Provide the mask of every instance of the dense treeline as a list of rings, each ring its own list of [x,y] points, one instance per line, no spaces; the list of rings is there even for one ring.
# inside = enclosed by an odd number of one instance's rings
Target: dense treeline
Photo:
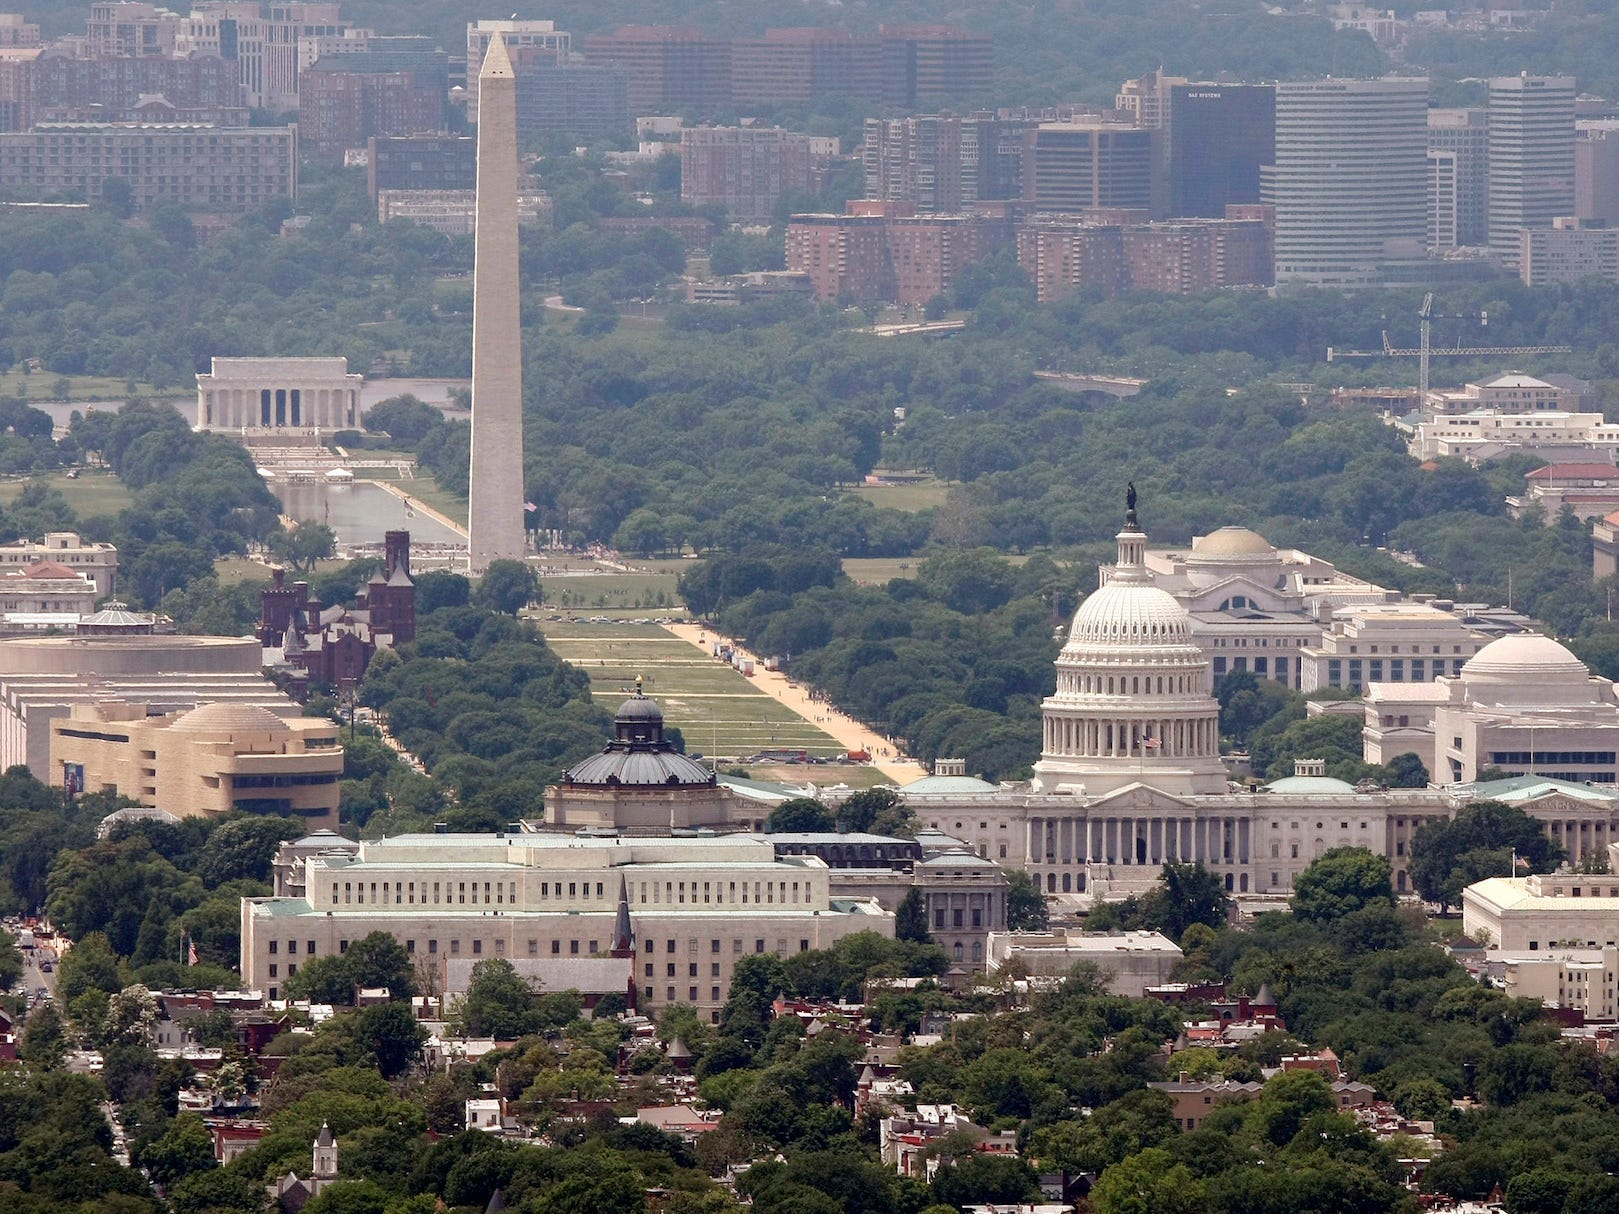
[[[419,225],[378,225],[359,173],[309,181],[298,204],[311,218],[306,228],[282,237],[278,228],[291,207],[266,210],[199,244],[183,213],[145,227],[128,226],[106,211],[46,215],[8,214],[0,220],[0,366],[38,357],[50,373],[125,377],[163,388],[190,389],[193,375],[217,355],[345,355],[357,370],[400,349],[412,350],[410,369],[436,374],[463,373],[469,364],[470,318],[439,312],[432,293],[435,276],[470,264],[470,242],[457,243]]]
[[[609,732],[611,715],[591,701],[588,675],[558,659],[534,624],[476,606],[442,607],[419,617],[417,639],[375,658],[360,689],[361,700],[386,714],[391,734],[425,763],[433,780],[385,779],[385,786],[346,787],[345,814],[359,827],[375,813],[387,811],[371,828],[393,832],[430,825],[434,813],[458,830],[493,830],[519,818],[539,816],[541,789],[557,780],[563,767],[601,748]]]

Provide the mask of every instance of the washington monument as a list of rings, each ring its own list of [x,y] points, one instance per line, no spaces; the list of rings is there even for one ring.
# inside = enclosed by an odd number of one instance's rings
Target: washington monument
[[[516,86],[513,70],[502,36],[491,41],[479,73],[479,115],[477,145],[469,528],[470,572],[481,576],[492,560],[524,558],[522,395],[517,184]]]

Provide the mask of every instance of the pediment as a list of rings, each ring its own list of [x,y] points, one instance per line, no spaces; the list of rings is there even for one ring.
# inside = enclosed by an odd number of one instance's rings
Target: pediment
[[[1127,812],[1145,815],[1184,813],[1191,807],[1189,802],[1142,783],[1133,783],[1091,800],[1087,808],[1091,814],[1122,813]]]

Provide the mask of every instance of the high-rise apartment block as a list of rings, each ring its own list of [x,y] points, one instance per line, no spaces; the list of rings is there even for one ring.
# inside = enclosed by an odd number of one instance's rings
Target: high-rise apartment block
[[[1118,124],[1098,123],[1053,123],[1039,125],[1024,132],[1023,200],[1043,212],[1076,212],[1097,208],[1139,210],[1145,219],[1152,210],[1154,132]]]
[[[0,108],[0,129],[21,131],[43,122],[168,121],[199,122],[233,126],[247,126],[248,113],[234,67],[216,58],[187,60],[157,57],[75,59],[62,55],[0,60],[0,97],[10,103]]]
[[[875,37],[832,28],[777,28],[752,38],[722,39],[689,28],[665,26],[628,26],[586,39],[584,49],[587,60],[621,64],[630,72],[630,106],[637,115],[692,109],[707,115],[738,106],[799,102],[833,97],[906,106],[983,97],[990,89],[992,39],[951,25],[883,26]]]
[[[1276,150],[1274,167],[1263,176],[1264,200],[1275,207],[1275,283],[1349,288],[1409,281],[1419,277],[1427,226],[1427,79],[1414,78],[1282,82],[1276,86]]]
[[[1115,95],[1114,109],[1127,115],[1135,125],[1148,129],[1161,130],[1170,126],[1173,103],[1173,91],[1188,84],[1187,78],[1166,76],[1160,68],[1134,80],[1125,81]]]
[[[1019,225],[1016,234],[1017,259],[1032,279],[1041,303],[1053,302],[1081,290],[1112,296],[1132,289],[1184,294],[1237,286],[1268,286],[1272,264],[1271,227],[1267,209],[1256,205],[1248,208],[1233,207],[1233,217],[1132,224],[1099,222],[1073,216],[1043,215]]]
[[[720,205],[734,222],[769,222],[783,195],[812,189],[816,140],[809,135],[768,127],[706,127],[683,130],[681,141],[681,194],[683,201],[696,205]]]
[[[499,33],[516,68],[520,59],[532,64],[544,53],[554,61],[565,60],[571,52],[572,42],[570,32],[557,30],[552,20],[520,20],[515,18],[508,20],[481,20],[467,25],[466,54],[466,109],[468,121],[476,123],[478,115],[478,72],[491,41]]]
[[[1167,129],[1167,214],[1176,217],[1223,217],[1228,206],[1260,203],[1262,166],[1273,163],[1275,152],[1275,87],[1268,85],[1189,84],[1175,81],[1170,88]]]
[[[1429,204],[1427,247],[1436,251],[1482,245],[1486,242],[1488,197],[1489,127],[1487,110],[1478,108],[1435,108],[1428,110]]]
[[[104,124],[44,124],[29,131],[0,134],[0,190],[17,199],[75,195],[93,203],[102,199],[106,182],[117,177],[129,183],[137,212],[166,204],[213,213],[241,213],[278,198],[295,198],[297,183],[297,127],[222,128],[183,124],[108,123]]]
[[[256,0],[197,0],[190,15],[180,20],[172,52],[181,57],[218,57],[237,66],[247,105],[278,112],[298,109],[299,49],[302,39],[328,37],[342,33],[347,27],[341,17],[339,3],[293,2],[260,3]]]
[[[971,208],[978,201],[1016,199],[1021,193],[1022,130],[1029,124],[1004,122],[989,114],[963,116],[936,114],[894,119],[870,118],[866,121],[861,152],[866,198],[912,203],[921,214],[948,214]]]
[[[40,28],[37,23],[28,22],[22,14],[14,13],[0,13],[0,49],[29,49],[41,46]]]
[[[365,146],[369,137],[436,133],[446,129],[447,57],[427,39],[406,39],[415,47],[323,57],[303,73],[300,89],[300,133],[315,156],[340,157],[346,150]]]
[[[111,56],[148,56],[171,57],[174,53],[182,18],[177,14],[153,4],[128,0],[111,0],[92,5],[86,28],[86,54],[91,58]]]
[[[1490,247],[1506,268],[1518,268],[1521,230],[1549,228],[1555,218],[1574,214],[1575,79],[1568,77],[1523,76],[1492,78],[1489,84],[1488,230]]]
[[[905,204],[891,210],[875,204],[850,203],[867,213],[793,215],[786,236],[786,269],[808,275],[817,300],[878,300],[918,306],[949,290],[964,267],[979,260],[1008,240],[1008,225],[1003,221],[968,215],[913,215]]]

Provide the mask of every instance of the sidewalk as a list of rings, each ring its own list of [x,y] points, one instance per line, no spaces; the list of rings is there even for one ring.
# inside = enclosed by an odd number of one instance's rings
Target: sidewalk
[[[930,774],[919,762],[896,755],[892,744],[863,724],[844,714],[830,704],[813,700],[806,689],[791,683],[783,673],[766,670],[762,659],[756,661],[754,683],[763,692],[833,738],[848,751],[864,750],[873,756],[871,764],[896,784],[902,786]],[[670,633],[706,653],[711,653],[711,645],[718,641],[743,649],[734,641],[698,624],[672,623],[662,626]]]
[[[434,519],[459,535],[464,539],[468,536],[467,528],[418,499],[412,497],[395,483],[383,480],[369,481],[404,502],[410,509],[420,512]]]

